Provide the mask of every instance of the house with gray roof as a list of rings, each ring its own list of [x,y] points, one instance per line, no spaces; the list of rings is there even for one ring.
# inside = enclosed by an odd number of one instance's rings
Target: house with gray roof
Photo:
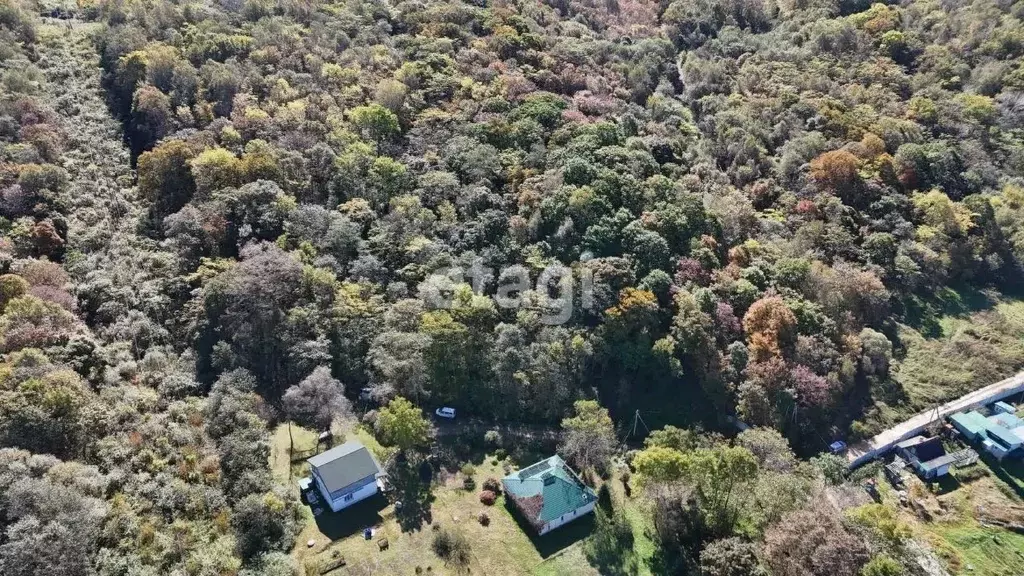
[[[897,453],[912,466],[923,480],[933,480],[948,473],[950,466],[957,462],[959,456],[955,454],[946,454],[940,438],[936,437],[927,438],[919,435],[896,444]]]
[[[584,483],[559,456],[555,455],[505,477],[502,481],[507,499],[537,532],[541,535],[592,512],[597,499],[596,493]]]
[[[310,466],[312,477],[320,493],[333,512],[337,512],[377,493],[378,489],[378,478],[383,475],[379,463],[369,450],[360,442],[352,440],[309,458],[307,461]]]

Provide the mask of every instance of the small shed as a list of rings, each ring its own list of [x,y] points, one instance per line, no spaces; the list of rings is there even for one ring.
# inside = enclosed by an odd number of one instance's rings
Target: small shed
[[[949,417],[950,422],[969,440],[975,440],[985,435],[985,431],[989,425],[986,419],[979,413],[975,411],[955,413]]]
[[[993,408],[994,412],[997,413],[1014,414],[1016,411],[1013,406],[1008,403],[1004,401],[994,403]]]

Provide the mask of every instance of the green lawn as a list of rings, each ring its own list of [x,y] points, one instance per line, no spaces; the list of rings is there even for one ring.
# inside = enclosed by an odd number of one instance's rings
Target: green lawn
[[[491,457],[476,466],[474,477],[477,487],[472,490],[464,490],[462,473],[454,473],[441,482],[437,479],[429,490],[417,486],[417,496],[405,501],[401,512],[383,496],[364,501],[338,514],[325,512],[314,521],[311,517],[299,537],[294,554],[312,575],[319,564],[328,562],[336,556],[344,557],[351,571],[366,574],[412,574],[417,566],[434,574],[455,574],[457,570],[448,566],[431,551],[435,527],[457,530],[465,534],[470,542],[472,557],[469,569],[471,573],[510,576],[530,574],[547,559],[565,554],[573,555],[593,528],[593,518],[588,516],[542,537],[535,537],[506,507],[502,497],[491,507],[479,502],[480,485],[489,477],[500,478],[505,475],[501,465]],[[362,530],[371,526],[375,532],[372,540],[363,539]],[[489,525],[483,526],[478,520],[479,513],[486,513],[490,519]],[[355,435],[373,448],[372,438],[363,438],[364,432],[355,431]],[[388,550],[380,550],[377,543],[382,537],[388,540]],[[412,518],[410,510],[415,506],[419,512]],[[592,568],[582,574],[597,574]],[[314,542],[313,547],[306,547],[309,540]],[[398,485],[405,486],[401,480],[395,479]]]
[[[1018,522],[1024,513],[1024,501],[1005,483],[1012,475],[992,468],[988,460],[982,460],[976,465],[988,473],[962,482],[951,482],[951,489],[932,491],[930,497],[927,490],[920,490],[917,497],[932,501],[933,518],[925,520],[907,508],[900,508],[880,474],[879,481],[883,487],[883,500],[900,511],[901,517],[914,528],[915,537],[928,543],[954,576],[1018,576],[1024,573],[1024,536],[1002,527],[980,524],[979,518],[1005,517]],[[920,484],[915,479],[910,484]]]
[[[611,491],[614,508],[621,508],[632,529],[634,539],[632,552],[623,554],[621,566],[608,567],[607,573],[626,575],[650,575],[658,572],[653,566],[657,549],[656,543],[652,540],[653,526],[649,515],[643,510],[644,500],[638,497],[628,497],[618,472],[607,481]],[[595,575],[603,573],[593,566],[586,554],[586,540],[579,544],[547,559],[532,572],[538,576],[585,575]]]
[[[929,529],[948,544],[954,555],[950,568],[955,575],[1000,576],[1018,576],[1024,573],[1024,536],[1001,528],[981,526],[976,521],[969,521],[954,525],[938,524]]]
[[[595,518],[589,515],[543,536],[536,536],[500,498],[492,507],[479,502],[480,488],[486,478],[503,478],[505,463],[489,455],[474,460],[476,489],[465,490],[462,472],[436,476],[429,490],[414,480],[410,488],[401,478],[392,478],[402,496],[375,497],[336,514],[327,511],[314,519],[310,512],[293,553],[309,574],[318,573],[321,566],[343,557],[349,574],[414,574],[417,566],[432,574],[454,574],[458,572],[435,555],[431,547],[435,529],[443,528],[460,531],[467,536],[471,546],[470,573],[498,576],[557,575],[578,575],[595,576],[601,573],[588,558],[585,545],[594,530]],[[621,480],[617,474],[609,481],[615,505],[621,505],[634,533],[634,548],[632,554],[624,554],[623,565],[613,571],[617,574],[653,575],[649,565],[656,548],[649,536],[649,519],[641,510],[640,498],[627,498]],[[287,427],[281,426],[273,432],[272,462],[276,476],[284,477],[291,473],[293,482],[307,473],[304,463],[289,465],[287,455],[289,443]],[[355,437],[384,457],[383,450],[368,432],[359,428],[336,435],[338,442]],[[307,449],[316,442],[312,433],[293,425],[292,432],[298,449]],[[405,497],[403,509],[397,512],[391,500]],[[366,541],[362,532],[367,526],[375,529],[373,538]],[[491,521],[484,527],[478,520],[479,513],[486,513]],[[382,539],[388,539],[388,548],[382,551],[377,544]]]

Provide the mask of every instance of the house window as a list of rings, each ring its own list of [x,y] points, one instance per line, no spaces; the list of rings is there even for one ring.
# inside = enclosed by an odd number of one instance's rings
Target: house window
[[[349,494],[345,494],[343,497],[343,501],[350,501],[354,499],[354,495],[350,493]]]

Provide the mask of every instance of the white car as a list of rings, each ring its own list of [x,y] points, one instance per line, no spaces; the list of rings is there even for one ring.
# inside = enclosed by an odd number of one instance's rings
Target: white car
[[[454,419],[456,416],[456,412],[454,408],[448,407],[443,407],[435,410],[436,416],[443,418],[450,419]]]

